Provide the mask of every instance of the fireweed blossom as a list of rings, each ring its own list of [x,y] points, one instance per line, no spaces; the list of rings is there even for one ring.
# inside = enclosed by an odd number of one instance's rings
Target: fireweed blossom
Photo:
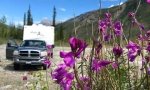
[[[92,67],[91,67],[93,71],[99,72],[102,68],[107,66],[108,65],[112,63],[111,61],[105,60],[94,59],[92,63]]]
[[[118,45],[114,47],[113,50],[114,55],[118,58],[119,57],[123,54],[123,49],[119,46]]]
[[[99,60],[98,59],[94,59],[92,62],[92,67],[91,67],[93,71],[99,72],[101,68],[100,68],[99,64]]]
[[[148,75],[150,75],[150,66],[147,71],[148,71]]]
[[[47,68],[49,68],[51,64],[51,61],[47,58],[45,58],[45,59],[42,63],[46,65]]]
[[[54,48],[52,47],[54,46],[50,45],[45,46],[49,49]]]
[[[74,73],[68,71],[67,69],[68,67],[64,64],[59,64],[58,66],[51,74],[53,80],[57,82],[56,83],[60,85],[63,90],[71,90],[72,82],[74,79]]]
[[[114,62],[111,64],[113,69],[117,69],[119,65],[117,62]]]
[[[125,47],[129,50],[128,53],[128,57],[131,62],[133,62],[137,56],[138,55],[139,55],[141,50],[140,47],[141,46],[138,46],[135,42],[134,44],[131,40],[128,45]]]
[[[99,53],[102,48],[102,44],[98,42],[95,48],[95,49],[96,54],[100,54]]]
[[[135,13],[131,12],[129,12],[128,15],[130,18],[135,17]]]
[[[57,82],[56,83],[60,84],[62,81],[65,75],[67,74],[66,65],[62,64],[60,64],[51,74],[53,80]]]
[[[101,35],[106,34],[107,30],[106,32],[107,28],[107,24],[106,20],[99,20],[99,31],[103,34]]]
[[[150,54],[150,43],[148,43],[148,47],[147,45],[146,49]]]
[[[108,35],[104,35],[104,41],[110,41],[112,39],[112,35],[106,34]]]
[[[150,4],[150,0],[146,0],[148,1],[146,2]]]
[[[114,24],[114,34],[117,36],[121,36],[122,34],[122,25],[120,21],[116,21]]]
[[[25,74],[22,78],[22,80],[25,80],[23,81],[27,80],[27,76]]]
[[[60,52],[60,57],[63,58],[64,58],[64,63],[67,65],[65,66],[72,67],[75,65],[75,61],[73,57],[73,53],[71,52]]]
[[[69,43],[73,54],[75,58],[76,57],[79,58],[82,51],[85,50],[85,49],[87,46],[86,42],[77,38],[73,37],[69,39]]]
[[[83,84],[84,87],[83,90],[91,90],[89,86],[90,86],[90,78],[85,76],[81,77],[80,76],[80,80],[83,82],[84,86]],[[77,83],[77,87],[79,88],[80,87]]]
[[[74,74],[72,73],[67,73],[64,77],[60,85],[61,85],[62,89],[65,90],[71,90],[72,82],[74,78]]]
[[[150,40],[150,30],[148,30],[147,32],[146,30],[145,36],[145,40],[148,41]]]

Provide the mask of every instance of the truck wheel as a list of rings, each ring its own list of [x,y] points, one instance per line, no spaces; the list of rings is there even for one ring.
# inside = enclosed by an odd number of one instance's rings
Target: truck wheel
[[[19,70],[20,67],[19,64],[14,64],[14,70]]]
[[[43,65],[43,70],[46,70],[47,68],[47,66],[45,65]]]

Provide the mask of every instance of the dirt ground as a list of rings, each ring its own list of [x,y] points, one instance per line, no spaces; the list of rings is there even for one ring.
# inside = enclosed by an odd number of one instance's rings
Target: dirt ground
[[[0,45],[0,90],[28,90],[26,86],[27,82],[33,81],[34,79],[33,75],[29,74],[32,72],[33,73],[37,72],[39,71],[44,72],[46,71],[42,70],[42,68],[38,67],[28,66],[22,67],[21,70],[15,71],[13,68],[13,61],[9,60],[6,60],[5,55],[5,53],[6,45]],[[69,48],[55,47],[54,52],[54,57],[53,61],[52,59],[53,63],[57,64],[57,63],[61,62],[62,59],[59,58],[59,51],[62,50],[69,50]],[[56,90],[57,85],[52,82],[51,82],[50,86],[50,90]],[[27,80],[23,80],[23,76],[27,76],[28,77]],[[54,66],[55,65],[52,65],[52,69]]]

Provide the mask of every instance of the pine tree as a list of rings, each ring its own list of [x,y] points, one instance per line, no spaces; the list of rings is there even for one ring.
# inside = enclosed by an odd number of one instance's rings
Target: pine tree
[[[64,28],[61,22],[60,31],[60,40],[63,41],[64,39]]]
[[[30,6],[29,4],[29,8],[27,14],[27,25],[32,25],[33,24],[33,20],[31,12]]]
[[[56,22],[56,9],[54,5],[53,12],[53,22],[52,26],[54,26],[55,28]]]
[[[26,13],[24,13],[24,21],[23,19],[24,24],[22,25],[26,25]]]

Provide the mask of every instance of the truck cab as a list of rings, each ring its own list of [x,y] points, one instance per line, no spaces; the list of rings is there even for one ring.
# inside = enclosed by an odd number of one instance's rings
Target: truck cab
[[[26,65],[24,64],[35,65],[39,65],[43,66],[44,69],[46,69],[46,67],[43,63],[43,62],[45,59],[47,55],[47,53],[46,42],[41,40],[24,40],[20,46],[15,50],[14,50],[13,54],[14,68],[16,70],[20,68],[20,65]]]

